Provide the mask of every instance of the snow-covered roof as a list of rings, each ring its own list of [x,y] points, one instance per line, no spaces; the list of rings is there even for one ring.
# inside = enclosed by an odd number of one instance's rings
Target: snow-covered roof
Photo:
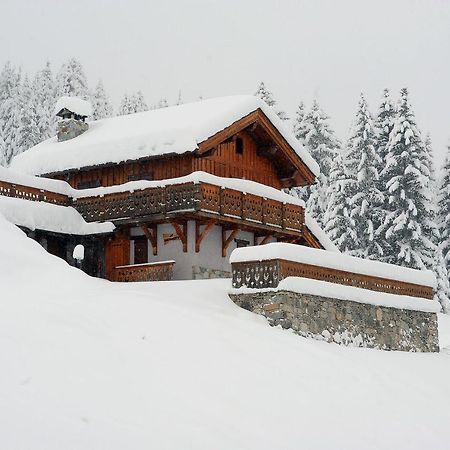
[[[388,293],[373,291],[353,286],[342,285],[334,283],[319,280],[296,277],[288,277],[280,281],[279,285],[275,288],[260,289],[243,287],[230,289],[231,294],[282,291],[289,291],[304,294],[314,295],[322,297],[333,298],[339,300],[346,300],[361,303],[387,307],[430,312],[440,312],[440,304],[436,301],[421,298]]]
[[[92,116],[92,106],[90,102],[77,97],[62,96],[57,100],[54,110],[54,115],[58,114],[61,110],[66,109],[80,116]]]
[[[125,161],[165,154],[179,154],[196,150],[199,144],[220,131],[254,111],[261,109],[271,122],[312,172],[317,176],[320,172],[319,167],[307,150],[303,148],[296,138],[271,108],[260,99],[253,96],[229,96],[139,113],[90,122],[88,130],[78,137],[59,143],[56,137],[46,140],[14,158],[11,165],[14,170],[35,175],[57,172],[84,167]]]
[[[330,251],[305,247],[294,244],[282,243],[270,243],[255,247],[238,248],[233,251],[230,257],[230,262],[233,263],[249,261],[260,261],[276,259],[281,259],[339,270],[371,276],[389,279],[436,288],[436,279],[434,275],[431,271],[423,270],[417,270],[371,260],[364,259]]]
[[[13,224],[27,228],[31,230],[35,229],[59,233],[78,235],[88,235],[112,232],[115,227],[111,222],[95,223],[87,223],[79,213],[72,207],[61,206],[44,202],[39,202],[10,197],[0,196],[0,214]]]

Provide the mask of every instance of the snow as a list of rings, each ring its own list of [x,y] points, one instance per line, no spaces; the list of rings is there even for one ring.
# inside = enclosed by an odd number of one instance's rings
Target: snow
[[[196,150],[201,142],[257,109],[261,109],[307,166],[317,176],[320,171],[318,165],[282,122],[273,110],[261,100],[252,96],[231,96],[208,100],[90,122],[88,130],[76,138],[59,143],[55,137],[41,143],[14,158],[11,164],[12,169],[25,173],[36,175],[107,163],[115,163],[163,154],[179,154]]]
[[[304,294],[314,295],[322,297],[328,297],[341,300],[347,300],[359,303],[388,307],[429,312],[440,312],[441,308],[439,302],[432,300],[402,295],[377,292],[352,286],[341,285],[334,283],[299,277],[288,277],[280,281],[278,288],[272,288],[260,289],[243,287],[230,289],[232,294],[245,293],[288,291]]]
[[[112,450],[152,448],[159,449],[230,450],[306,449],[389,450],[448,449],[449,438],[450,356],[444,348],[450,344],[450,317],[440,316],[441,354],[392,352],[344,347],[302,338],[287,331],[269,327],[265,319],[235,306],[226,295],[231,280],[217,280],[122,284],[91,278],[43,250],[39,245],[0,217],[0,368],[0,431],[2,448],[13,450],[107,449]]]
[[[63,109],[66,109],[72,112],[81,116],[92,116],[92,106],[90,102],[77,97],[62,96],[57,100],[54,110],[55,115]]]
[[[340,253],[332,252],[326,250],[310,248],[294,244],[282,243],[270,243],[261,246],[253,247],[238,248],[233,251],[230,257],[230,262],[233,263],[249,261],[259,261],[277,259],[281,259],[361,274],[401,281],[436,288],[436,279],[434,275],[431,271],[422,271],[370,260],[355,257]]]
[[[87,223],[79,213],[72,207],[61,206],[49,203],[32,201],[0,195],[0,213],[10,222],[16,225],[24,227],[30,230],[42,230],[59,233],[79,235],[106,233],[112,232],[115,227],[111,222],[95,223]]]
[[[84,246],[81,244],[77,244],[79,245],[76,245],[73,251],[73,255],[72,255],[75,260],[80,261],[84,260],[84,256],[85,252]]]
[[[332,242],[324,231],[313,217],[305,210],[305,224],[309,231],[314,235],[325,250],[333,252],[340,252],[333,242]]]

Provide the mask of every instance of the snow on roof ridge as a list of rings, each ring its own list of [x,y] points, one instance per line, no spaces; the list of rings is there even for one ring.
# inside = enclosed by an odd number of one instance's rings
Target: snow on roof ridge
[[[40,143],[15,157],[10,166],[21,172],[37,175],[109,163],[119,163],[125,161],[165,154],[179,154],[197,150],[198,144],[254,111],[261,109],[297,154],[316,176],[320,173],[319,167],[310,154],[299,142],[277,115],[274,110],[259,98],[247,94],[208,99],[196,102],[89,122],[89,130],[74,139],[60,142],[54,137]]]
[[[66,109],[72,112],[81,116],[92,116],[92,106],[90,102],[81,98],[77,97],[67,96],[61,96],[57,101],[55,105],[54,112],[55,115],[63,109]]]
[[[355,273],[406,282],[436,288],[436,279],[433,273],[427,270],[418,270],[390,264],[356,257],[344,254],[292,244],[279,243],[271,243],[256,247],[236,248],[232,253],[230,257],[230,263],[250,261],[261,261],[275,259],[281,259]]]
[[[232,288],[229,292],[233,294],[240,294],[263,292],[271,292],[288,291],[303,294],[315,295],[340,300],[346,300],[364,304],[428,312],[440,312],[441,308],[437,301],[414,297],[368,290],[354,286],[343,285],[319,280],[297,277],[288,277],[280,281],[278,287],[261,289],[244,287],[238,288]]]

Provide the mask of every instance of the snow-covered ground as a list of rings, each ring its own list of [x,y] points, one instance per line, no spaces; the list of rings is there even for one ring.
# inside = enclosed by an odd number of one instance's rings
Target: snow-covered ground
[[[9,450],[190,449],[347,449],[450,449],[448,426],[450,419],[450,354],[416,354],[349,348],[301,338],[286,331],[269,327],[263,318],[238,308],[226,296],[229,280],[141,283],[120,285],[90,278],[51,255],[0,217],[0,448]],[[450,344],[450,317],[440,317],[442,345]]]

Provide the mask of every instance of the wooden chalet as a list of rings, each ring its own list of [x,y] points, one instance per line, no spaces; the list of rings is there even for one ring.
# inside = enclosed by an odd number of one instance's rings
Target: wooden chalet
[[[259,245],[277,241],[322,248],[332,245],[312,221],[307,222],[302,202],[280,190],[297,186],[312,185],[318,172],[318,166],[287,130],[275,114],[260,100],[250,96],[237,96],[209,100],[88,123],[74,138],[65,136],[61,127],[57,136],[36,146],[15,158],[11,166],[12,171],[67,183],[66,193],[40,194],[43,201],[57,197],[59,205],[75,208],[87,223],[112,223],[115,230],[97,235],[86,235],[79,240],[96,251],[86,252],[97,259],[97,270],[88,270],[91,274],[119,281],[203,278],[229,276],[231,269],[228,258],[233,248]],[[28,187],[3,182],[3,195],[24,197]],[[61,104],[67,118],[84,120],[84,116]],[[94,267],[93,261],[83,261],[84,266]],[[77,239],[72,236],[70,241],[73,245]]]

